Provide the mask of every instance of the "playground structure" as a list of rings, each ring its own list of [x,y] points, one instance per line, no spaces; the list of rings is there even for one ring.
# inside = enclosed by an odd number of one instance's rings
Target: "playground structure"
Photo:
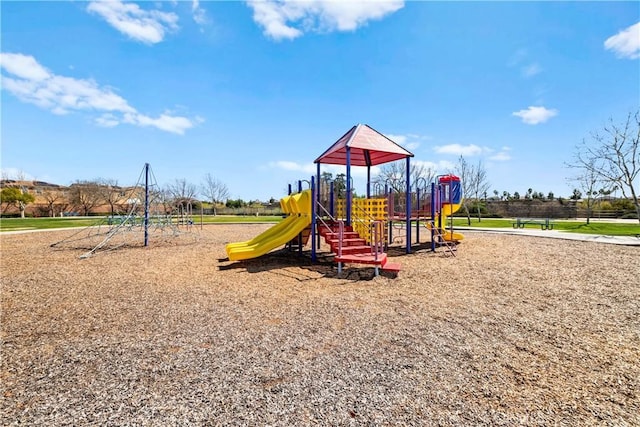
[[[285,244],[291,249],[297,248],[301,252],[304,245],[311,239],[311,259],[315,262],[323,238],[333,254],[340,273],[344,264],[364,264],[373,266],[377,276],[380,269],[395,272],[400,270],[400,264],[388,262],[386,251],[400,237],[403,241],[406,254],[411,253],[413,226],[419,243],[420,226],[431,234],[431,250],[435,251],[437,246],[445,246],[447,253],[455,255],[455,245],[465,237],[453,231],[452,223],[446,229],[446,222],[460,207],[462,196],[460,179],[452,174],[438,177],[436,182],[412,184],[410,180],[410,159],[414,155],[367,125],[357,125],[352,128],[314,161],[317,165],[317,174],[308,181],[308,189],[302,190],[302,181],[298,181],[298,191],[293,193],[290,185],[289,195],[281,200],[281,205],[287,216],[285,220],[249,241],[227,244],[226,249],[230,261],[240,260],[258,257]],[[390,191],[388,184],[378,190],[376,195],[371,193],[370,167],[404,159],[406,164],[406,180],[403,184],[404,192]],[[333,182],[321,182],[321,164],[337,164],[346,166],[346,187],[343,197],[337,197]],[[353,198],[351,166],[367,166],[366,198]],[[404,236],[395,236],[394,230],[402,229]]]
[[[128,209],[126,215],[113,215],[101,218],[91,225],[81,229],[67,238],[50,245],[54,248],[63,249],[85,250],[80,258],[87,258],[95,254],[117,249],[122,247],[149,246],[151,241],[158,242],[169,239],[173,240],[177,237],[191,231],[193,224],[192,209],[190,203],[169,207],[164,194],[159,188],[149,164],[146,163],[136,183],[127,195]]]

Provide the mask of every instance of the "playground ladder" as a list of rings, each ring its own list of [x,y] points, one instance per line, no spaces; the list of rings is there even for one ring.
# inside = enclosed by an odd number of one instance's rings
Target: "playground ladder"
[[[430,226],[433,232],[433,238],[437,239],[439,243],[445,247],[445,251],[443,253],[447,256],[456,256],[457,247],[455,243],[449,240],[444,239],[444,234],[449,233],[445,230],[437,227],[436,228],[435,221],[430,221]]]

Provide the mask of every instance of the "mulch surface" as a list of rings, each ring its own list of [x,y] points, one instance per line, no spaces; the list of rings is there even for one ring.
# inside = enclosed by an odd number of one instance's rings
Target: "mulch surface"
[[[453,258],[421,248],[412,254],[390,257],[403,265],[398,277],[373,275],[373,268],[349,268],[339,277],[329,258],[316,264],[282,250],[246,263],[225,261],[224,243],[252,238],[270,225],[209,225],[195,239],[178,237],[147,248],[126,247],[78,260],[85,250],[50,248],[70,232],[61,231],[1,236],[1,301],[0,424],[5,425],[582,425],[640,425],[640,248],[521,236],[469,233]]]

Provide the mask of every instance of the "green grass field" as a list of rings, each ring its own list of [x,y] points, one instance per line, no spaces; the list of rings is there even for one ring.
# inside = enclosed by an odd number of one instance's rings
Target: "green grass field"
[[[94,225],[98,225],[104,221],[104,217],[83,217],[81,218],[67,217],[65,218],[4,218],[0,219],[0,232],[7,231],[63,228],[84,227]],[[226,223],[246,223],[269,222],[277,222],[281,220],[282,216],[203,216],[203,224]],[[200,224],[200,216],[194,216],[194,224]]]
[[[640,224],[624,223],[598,222],[591,221],[589,225],[584,221],[553,220],[554,230],[589,234],[593,234],[617,236],[633,236],[640,235]],[[472,218],[471,227],[496,228],[513,228],[514,219],[482,219],[479,223],[477,218]],[[468,223],[466,218],[454,218],[454,227],[467,227]],[[540,230],[540,225],[534,224],[526,224],[524,228],[531,229],[536,229]]]
[[[104,217],[90,217],[76,218],[70,217],[68,218],[6,218],[0,219],[0,232],[7,231],[81,227],[100,224]],[[633,236],[640,235],[640,224],[626,223],[592,222],[588,226],[585,222],[557,220],[554,223],[554,230],[591,234],[619,236]],[[283,218],[279,216],[204,216],[202,220],[203,224],[247,223],[278,222]],[[502,228],[512,228],[513,219],[484,219],[480,222],[472,218],[471,227]],[[454,218],[454,227],[468,227],[466,218]],[[524,226],[529,229],[540,229],[540,225],[528,224]],[[194,216],[194,224],[200,224],[200,216]]]

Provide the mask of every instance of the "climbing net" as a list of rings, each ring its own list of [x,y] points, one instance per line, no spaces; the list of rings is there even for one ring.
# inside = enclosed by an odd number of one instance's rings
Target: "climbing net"
[[[174,206],[169,195],[158,186],[157,181],[149,165],[145,164],[136,184],[128,189],[124,195],[128,209],[126,214],[103,217],[92,224],[79,230],[66,238],[51,245],[52,248],[83,251],[79,258],[87,258],[100,253],[114,250],[125,247],[139,247],[180,242],[194,243],[197,239],[191,216],[186,217],[183,206]]]

